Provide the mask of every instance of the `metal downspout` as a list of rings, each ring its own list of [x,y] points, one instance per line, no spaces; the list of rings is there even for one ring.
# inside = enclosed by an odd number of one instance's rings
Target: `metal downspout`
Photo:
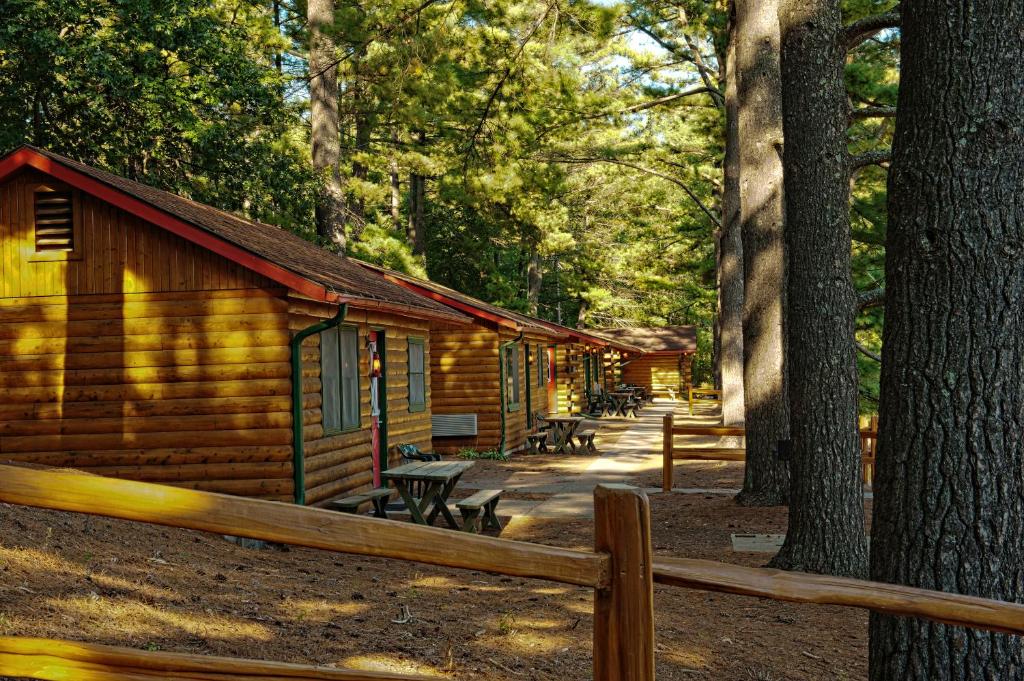
[[[505,455],[507,417],[506,419],[507,403],[507,392],[505,352],[507,348],[520,342],[524,337],[524,332],[521,331],[515,339],[499,345],[499,370],[500,392],[500,438],[498,452]]]
[[[303,411],[302,366],[301,346],[305,338],[340,325],[344,320],[347,313],[347,304],[341,304],[335,317],[318,322],[297,332],[290,341],[292,390],[293,471],[294,489],[294,502],[299,505],[305,505],[305,491]]]

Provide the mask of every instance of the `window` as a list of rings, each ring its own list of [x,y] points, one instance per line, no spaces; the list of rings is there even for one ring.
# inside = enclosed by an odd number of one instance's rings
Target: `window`
[[[541,387],[545,386],[546,374],[545,368],[547,357],[547,353],[544,347],[540,345],[536,345],[536,386]]]
[[[334,432],[359,428],[360,422],[358,333],[355,327],[343,326],[326,330],[321,333],[321,373],[323,426],[326,432]]]
[[[518,348],[516,345],[506,346],[505,353],[506,387],[506,396],[507,410],[511,412],[519,410],[520,392],[519,371],[520,364]]]
[[[77,249],[80,240],[76,209],[75,195],[72,189],[58,185],[38,184],[31,188],[33,209],[34,253],[31,259],[37,261],[78,259]]]
[[[411,337],[408,340],[408,364],[409,386],[409,412],[423,412],[426,408],[425,385],[424,339]]]

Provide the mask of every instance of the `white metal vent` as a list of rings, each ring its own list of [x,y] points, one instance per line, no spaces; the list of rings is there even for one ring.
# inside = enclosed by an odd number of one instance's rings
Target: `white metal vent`
[[[467,413],[465,414],[438,414],[432,415],[432,433],[434,437],[471,436],[477,435],[477,413]]]

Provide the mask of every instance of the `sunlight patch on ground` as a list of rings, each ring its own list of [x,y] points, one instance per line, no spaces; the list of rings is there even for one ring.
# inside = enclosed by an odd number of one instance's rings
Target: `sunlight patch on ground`
[[[56,615],[65,619],[73,619],[76,626],[89,632],[92,637],[112,637],[157,638],[163,636],[174,637],[184,633],[206,639],[229,640],[270,640],[273,634],[264,626],[236,618],[223,617],[208,609],[205,613],[200,613],[163,609],[126,599],[112,599],[91,594],[87,596],[46,599],[45,603]]]
[[[301,622],[320,623],[332,622],[339,618],[356,616],[366,612],[371,606],[352,602],[331,602],[321,599],[302,599],[288,598],[280,604],[279,609],[282,617],[293,618]]]

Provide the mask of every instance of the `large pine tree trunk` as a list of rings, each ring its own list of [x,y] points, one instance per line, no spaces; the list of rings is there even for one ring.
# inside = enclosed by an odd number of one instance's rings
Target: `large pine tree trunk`
[[[876,580],[1019,602],[1024,599],[1024,251],[1024,12],[1020,0],[930,0],[903,4],[901,85],[890,175],[880,437],[875,492],[871,573]],[[870,676],[876,681],[895,679],[1024,679],[1022,638],[948,627],[920,620],[875,616],[871,617]]]
[[[841,38],[840,0],[782,0],[779,7],[782,53],[782,82],[785,146],[786,243],[788,251],[787,311],[791,449],[791,487],[789,525],[784,546],[772,562],[775,567],[839,575],[866,576],[867,564],[858,427],[858,384],[854,340],[855,295],[851,277],[851,244],[849,217],[846,96],[843,75],[845,51]]]
[[[744,486],[736,500],[742,505],[765,506],[785,504],[789,497],[788,465],[777,456],[778,441],[788,438],[789,420],[786,379],[786,347],[784,317],[786,286],[786,263],[783,227],[784,208],[781,151],[783,133],[782,122],[778,24],[776,18],[776,0],[735,0],[735,39],[739,144],[740,218],[742,226],[744,287],[743,340],[746,438],[746,460]]]
[[[310,36],[309,65],[310,85],[311,154],[314,169],[324,176],[325,183],[316,207],[317,234],[323,241],[335,244],[339,249],[344,250],[346,243],[345,220],[346,213],[344,188],[340,172],[339,102],[337,57],[335,44],[330,34],[334,19],[334,0],[309,0],[307,4],[307,20]]]
[[[725,69],[725,104],[726,129],[722,207],[722,225],[719,243],[719,344],[718,351],[722,396],[723,425],[741,425],[744,421],[743,344],[742,329],[744,276],[740,213],[738,100],[735,49],[735,21],[731,19],[729,43]]]

